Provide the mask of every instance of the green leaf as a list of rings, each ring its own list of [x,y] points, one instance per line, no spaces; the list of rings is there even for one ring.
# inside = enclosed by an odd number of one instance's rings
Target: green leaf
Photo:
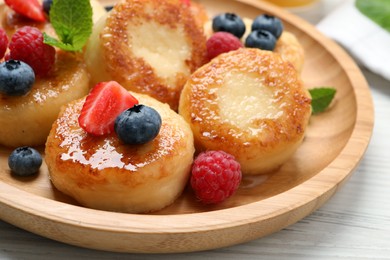
[[[50,10],[50,21],[59,39],[56,39],[44,33],[44,42],[47,44],[58,47],[67,51],[80,51],[86,43],[92,32],[93,21],[92,18],[92,8],[89,0],[54,0]]]
[[[388,0],[356,0],[355,4],[359,11],[368,17],[386,30],[390,32],[390,1]]]
[[[325,111],[328,107],[332,101],[336,93],[336,89],[328,87],[317,87],[319,88],[315,88],[309,89],[312,99],[311,106],[312,104],[312,112],[313,114],[317,114]]]

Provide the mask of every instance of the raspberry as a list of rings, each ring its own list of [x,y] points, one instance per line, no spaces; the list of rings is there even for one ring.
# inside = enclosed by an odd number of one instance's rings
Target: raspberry
[[[43,42],[43,35],[41,31],[34,27],[28,26],[24,26],[16,31],[12,37],[9,45],[10,53],[10,58],[12,59],[24,61],[32,67],[36,75],[44,76],[50,72],[54,66],[56,52],[53,46],[48,45]]]
[[[2,59],[3,58],[8,47],[8,41],[9,43],[8,37],[4,29],[2,28],[0,28],[0,59]]]
[[[210,60],[222,53],[228,52],[234,50],[236,50],[242,47],[243,47],[243,45],[239,39],[230,33],[224,32],[219,32],[215,33],[208,39],[206,43],[207,49],[207,53],[208,57]]]
[[[221,202],[233,195],[238,188],[242,178],[241,167],[232,155],[222,151],[208,151],[199,154],[195,160],[192,167],[191,185],[196,194],[197,198],[205,204],[213,204]]]

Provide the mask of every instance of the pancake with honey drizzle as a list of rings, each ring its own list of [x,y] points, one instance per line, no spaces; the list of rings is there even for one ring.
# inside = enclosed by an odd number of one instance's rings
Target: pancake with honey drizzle
[[[96,24],[86,50],[86,61],[91,74],[92,84],[103,81],[114,80],[118,82],[127,89],[137,92],[147,94],[169,105],[176,111],[181,90],[190,74],[206,62],[206,39],[203,33],[203,29],[193,15],[193,11],[178,0],[126,0],[115,5],[111,12]]]
[[[89,90],[89,77],[82,53],[69,53],[56,49],[56,58],[54,69],[48,75],[36,77],[36,80],[30,92],[23,96],[8,96],[0,93],[0,125],[2,126],[0,130],[0,144],[11,147],[26,146],[36,146],[44,144],[51,128],[51,126],[57,117],[61,106],[75,99],[81,98],[87,94]],[[0,13],[2,26],[10,37],[17,29],[26,26],[32,26],[53,36],[55,35],[54,30],[49,22],[40,23],[23,17],[12,10],[4,4],[0,6]],[[95,21],[106,12],[97,0],[91,0],[91,4],[93,8],[93,19]]]
[[[182,192],[188,180],[194,152],[193,136],[190,128],[184,120],[166,104],[160,102],[146,95],[131,93],[138,99],[139,103],[152,107],[158,111],[162,119],[162,125],[159,133],[155,139],[143,145],[127,145],[121,142],[115,134],[97,137],[87,134],[79,125],[77,120],[85,99],[75,101],[63,108],[51,131],[46,144],[45,159],[49,169],[51,181],[57,189],[77,200],[83,206],[103,210],[136,213],[156,211],[172,203]]]
[[[299,75],[292,65],[273,52],[247,48],[242,48],[236,51],[222,54],[196,71],[190,78],[182,91],[179,108],[179,112],[190,125],[193,132],[197,151],[210,150],[222,150],[231,154],[240,162],[243,174],[260,174],[269,172],[277,168],[291,156],[302,142],[311,112],[311,102],[310,95],[304,87]]]
[[[44,144],[51,128],[51,126],[57,117],[61,106],[75,99],[81,98],[87,94],[89,90],[89,78],[83,58],[81,54],[58,51],[56,55],[56,62],[53,71],[46,76],[37,78],[30,92],[23,96],[8,96],[4,94],[0,94],[0,144],[11,147],[26,146],[35,146]]]

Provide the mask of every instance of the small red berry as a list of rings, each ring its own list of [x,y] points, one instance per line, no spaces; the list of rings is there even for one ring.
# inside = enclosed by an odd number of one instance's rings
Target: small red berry
[[[97,136],[108,134],[114,131],[115,120],[122,112],[132,107],[136,104],[138,104],[138,100],[133,96],[124,88],[118,83],[114,81],[107,82],[102,82],[97,84],[91,91],[87,97],[80,113],[78,120],[80,127],[90,134]]]
[[[210,60],[219,55],[230,51],[240,49],[238,48],[244,47],[242,43],[237,37],[230,33],[226,32],[216,32],[208,39],[206,43],[207,49],[207,53],[208,57]]]
[[[43,22],[46,20],[46,19],[42,6],[38,0],[5,0],[5,3],[17,13],[36,21]]]
[[[191,0],[181,0],[181,1],[184,5],[189,6],[191,5]]]
[[[40,75],[42,76],[47,74],[53,69],[55,61],[55,56],[56,52],[53,46],[48,45],[43,42],[43,36],[42,32],[38,29],[34,27],[28,26],[24,26],[17,30],[12,37],[9,46],[11,59],[19,60],[23,61],[28,64],[32,67],[36,75]]]
[[[2,28],[0,28],[0,59],[2,59],[3,58],[8,47],[9,40],[7,35],[4,29]]]
[[[241,168],[239,164],[232,155],[222,151],[208,151],[199,154],[192,165],[191,185],[196,194],[197,198],[205,204],[213,204],[221,202],[233,195],[238,188],[242,178]]]

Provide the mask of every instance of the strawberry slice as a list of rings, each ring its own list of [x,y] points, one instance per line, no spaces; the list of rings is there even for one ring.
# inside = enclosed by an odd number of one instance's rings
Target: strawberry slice
[[[46,18],[43,9],[42,5],[40,4],[38,0],[5,0],[5,3],[12,9],[17,13],[34,20],[37,21],[42,22],[46,21]]]
[[[108,134],[114,131],[114,126],[115,120],[119,114],[138,103],[138,100],[133,96],[124,88],[118,83],[114,81],[107,82],[103,82],[96,84],[87,97],[83,106],[78,120],[80,127],[90,134],[98,136]]]

